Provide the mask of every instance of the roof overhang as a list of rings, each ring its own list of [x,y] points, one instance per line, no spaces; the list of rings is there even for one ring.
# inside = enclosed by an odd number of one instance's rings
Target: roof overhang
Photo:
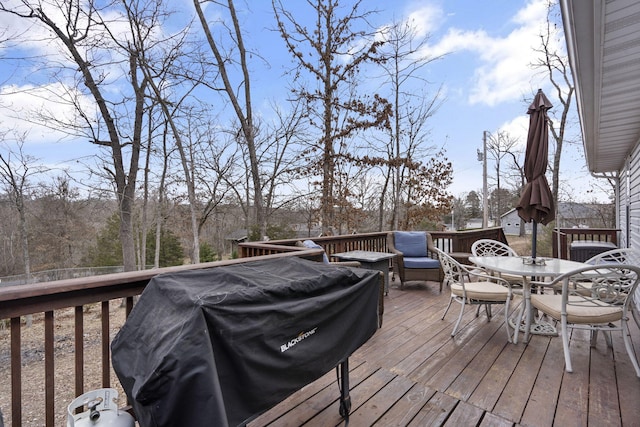
[[[622,170],[627,157],[640,140],[640,0],[561,0],[562,16],[568,53],[575,86],[578,111],[583,137],[584,148],[589,170],[595,174]]]

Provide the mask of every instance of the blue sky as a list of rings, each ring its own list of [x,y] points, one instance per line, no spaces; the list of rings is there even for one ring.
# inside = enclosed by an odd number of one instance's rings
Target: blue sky
[[[428,50],[435,55],[447,54],[444,58],[428,66],[424,76],[436,86],[442,85],[445,102],[431,121],[431,144],[444,148],[454,167],[454,182],[448,190],[457,197],[473,190],[482,192],[482,163],[477,160],[476,149],[482,149],[483,130],[495,134],[505,130],[524,147],[528,123],[527,106],[537,88],[542,88],[554,104],[559,104],[544,75],[530,67],[533,57],[532,49],[538,45],[540,30],[546,19],[545,0],[496,0],[479,2],[471,0],[412,1],[364,0],[362,4],[380,10],[373,19],[372,24],[382,26],[395,19],[412,18],[424,34],[430,34]],[[271,15],[271,0],[244,1],[236,0],[236,5],[248,30],[245,42],[249,48],[258,51],[269,63],[258,61],[253,63],[254,104],[259,105],[281,97],[286,86],[283,73],[291,64],[276,33]],[[0,58],[6,63],[0,70],[0,106],[12,105],[10,109],[0,108],[0,127],[10,124],[29,131],[26,147],[29,154],[58,167],[74,164],[77,157],[91,154],[91,146],[85,141],[59,141],[60,135],[29,123],[19,123],[12,112],[47,102],[45,93],[39,98],[5,94],[29,84],[8,66],[8,50],[0,44]],[[590,193],[594,181],[587,173],[581,153],[581,143],[565,147],[561,166],[562,198],[576,201],[607,200],[602,192]],[[0,27],[15,28],[16,22],[6,14],[0,14]],[[575,122],[568,131],[570,139],[579,141],[579,126]],[[300,7],[300,0],[282,0],[287,7]],[[194,10],[191,2],[183,0],[186,14]],[[489,174],[491,179],[493,164],[489,159]],[[34,46],[22,46],[32,52]]]

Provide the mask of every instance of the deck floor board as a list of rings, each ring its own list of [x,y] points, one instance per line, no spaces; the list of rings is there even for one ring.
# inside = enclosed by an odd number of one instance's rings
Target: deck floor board
[[[595,349],[591,347],[587,331],[573,331],[570,345],[574,373],[565,373],[561,337],[532,336],[529,344],[509,344],[502,321],[502,307],[494,307],[494,318],[488,323],[484,311],[476,318],[475,307],[467,307],[457,335],[453,339],[450,334],[458,315],[459,306],[454,304],[444,320],[440,319],[450,297],[446,285],[441,294],[435,284],[406,286],[402,291],[394,282],[386,299],[383,327],[350,357],[350,395],[352,405],[348,423],[349,427],[370,426],[452,426],[467,425],[490,426],[586,426],[590,425],[629,426],[637,425],[640,418],[640,379],[636,377],[626,352],[621,334],[613,334],[614,349],[606,347],[605,339],[600,335]],[[339,392],[335,371],[329,373],[300,390],[250,423],[249,427],[301,426],[344,426],[348,424],[339,414]],[[640,330],[632,320],[631,335],[636,351],[640,348]],[[518,309],[519,301],[515,301],[513,310]]]

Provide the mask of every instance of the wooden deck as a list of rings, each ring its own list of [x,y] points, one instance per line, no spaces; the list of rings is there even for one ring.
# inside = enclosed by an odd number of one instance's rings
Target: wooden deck
[[[533,336],[529,344],[508,344],[502,320],[502,310],[494,307],[494,320],[487,322],[484,312],[476,319],[474,307],[467,307],[462,328],[454,339],[449,337],[460,306],[455,303],[444,321],[440,319],[449,297],[446,287],[440,295],[436,283],[418,283],[400,290],[394,284],[385,300],[384,322],[381,329],[350,358],[350,393],[352,408],[348,423],[339,416],[339,391],[335,371],[308,385],[249,424],[250,427],[267,426],[484,426],[640,426],[640,379],[636,377],[625,350],[621,335],[615,333],[613,352],[600,335],[596,348],[589,347],[588,331],[575,331],[571,339],[573,373],[565,373],[561,337]],[[632,321],[632,337],[636,350],[640,355],[640,331]]]

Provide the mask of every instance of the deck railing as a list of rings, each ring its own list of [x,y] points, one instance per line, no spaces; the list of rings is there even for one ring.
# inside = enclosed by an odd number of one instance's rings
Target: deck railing
[[[0,382],[0,395],[11,402],[9,407],[0,408],[4,414],[6,426],[21,427],[25,416],[24,405],[28,402],[30,417],[40,411],[35,422],[31,419],[31,425],[54,427],[65,415],[61,411],[71,400],[61,402],[60,391],[55,385],[62,383],[60,375],[73,379],[69,390],[63,390],[67,395],[78,396],[84,393],[87,380],[85,370],[86,364],[100,364],[100,387],[111,387],[111,366],[110,351],[111,333],[110,302],[116,300],[124,301],[125,317],[132,310],[135,296],[140,295],[152,277],[158,274],[214,267],[241,263],[257,259],[268,259],[286,256],[297,256],[318,261],[322,260],[322,250],[296,247],[297,238],[277,241],[244,243],[240,245],[241,258],[232,260],[88,277],[5,287],[0,287],[0,327],[7,324],[10,329],[10,382],[7,377]],[[40,343],[44,348],[44,370],[43,379],[44,402],[23,398],[23,354],[33,353],[34,349],[23,349],[22,340],[24,317],[29,315],[41,315],[44,320],[43,336]],[[352,250],[386,251],[386,232],[321,237],[313,239],[329,254]],[[72,309],[74,328],[71,350],[74,360],[73,372],[58,373],[55,369],[56,349],[56,323],[54,313],[67,309]],[[507,242],[501,228],[459,232],[432,232],[435,244],[447,252],[469,252],[472,242],[480,238],[493,238]],[[86,307],[96,305],[100,306],[100,360],[85,360],[85,345]],[[6,356],[6,349],[0,348],[0,361]]]
[[[152,277],[158,274],[236,264],[250,261],[246,259],[240,259],[139,271],[109,274],[105,275],[5,287],[0,288],[0,321],[3,325],[10,324],[10,353],[11,379],[5,378],[0,382],[0,395],[10,394],[11,408],[1,407],[7,426],[19,427],[23,426],[23,405],[28,403],[31,412],[42,410],[42,415],[29,425],[53,427],[61,424],[54,421],[63,419],[64,414],[59,411],[72,401],[59,402],[56,380],[55,357],[54,347],[56,340],[54,312],[71,308],[74,312],[73,350],[74,364],[73,372],[64,372],[64,376],[73,378],[73,397],[85,393],[85,368],[88,362],[100,365],[100,387],[111,387],[110,332],[111,320],[109,306],[111,301],[123,299],[127,316],[132,309],[135,296],[140,295]],[[24,319],[28,315],[42,315],[44,324],[42,342],[44,346],[44,380],[41,388],[44,392],[44,401],[24,401],[23,396],[22,355],[37,353],[41,349],[25,349],[21,343]],[[85,361],[85,311],[87,306],[100,304],[101,339],[100,360]],[[263,256],[259,259],[268,259],[294,255],[312,259],[322,259],[322,250],[309,249],[294,253]],[[4,356],[0,352],[0,361]]]
[[[312,240],[320,246],[331,259],[332,254],[354,250],[361,250],[387,252],[387,232],[375,232],[358,234],[334,236],[324,236],[312,238]],[[471,251],[472,244],[477,240],[485,238],[497,240],[507,244],[506,237],[501,227],[492,227],[492,228],[461,231],[429,231],[434,241],[435,246],[446,252],[458,252],[467,253]],[[241,257],[247,257],[270,254],[292,252],[302,249],[295,244],[303,239],[285,239],[265,242],[247,242],[238,244]]]
[[[552,243],[553,257],[565,259],[570,259],[570,253],[571,243],[575,241],[589,241],[613,243],[618,248],[618,239],[619,229],[591,228],[554,228],[552,236]]]

